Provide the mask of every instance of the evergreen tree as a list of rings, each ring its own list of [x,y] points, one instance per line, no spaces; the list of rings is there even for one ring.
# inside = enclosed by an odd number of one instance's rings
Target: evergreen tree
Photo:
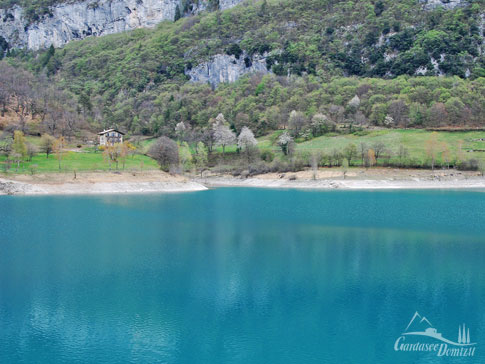
[[[175,23],[177,21],[181,18],[181,14],[179,5],[177,5],[175,11],[175,15],[174,19]]]

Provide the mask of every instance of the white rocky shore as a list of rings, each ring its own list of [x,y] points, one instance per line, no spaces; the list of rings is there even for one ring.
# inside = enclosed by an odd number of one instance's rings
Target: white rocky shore
[[[246,178],[240,178],[227,175],[215,175],[192,179],[177,175],[170,175],[161,171],[129,172],[112,173],[106,172],[76,174],[76,178],[72,175],[64,173],[56,173],[32,176],[28,175],[11,175],[4,177],[0,177],[0,194],[19,195],[39,195],[62,194],[70,195],[81,194],[111,194],[158,193],[200,191],[210,188],[227,187],[245,187],[291,189],[343,189],[348,190],[367,189],[371,190],[384,189],[468,189],[485,190],[485,179],[476,172],[466,172],[450,170],[433,171],[421,170],[399,170],[384,168],[376,168],[367,170],[359,168],[354,168],[345,173],[345,179],[342,171],[337,169],[320,169],[314,177],[313,171],[302,171],[294,173],[269,173]]]
[[[292,173],[268,173],[247,178],[237,178],[229,176],[212,176],[201,179],[196,179],[196,181],[208,187],[242,187],[275,188],[320,189],[485,189],[485,179],[477,172],[449,170],[425,170],[378,168],[369,169],[359,168],[353,168],[345,172],[345,177],[343,171],[338,169],[321,168],[315,174],[309,170]]]
[[[290,188],[301,189],[345,189],[349,190],[366,189],[376,190],[389,189],[485,189],[485,179],[481,178],[458,180],[372,180],[299,180],[255,178],[237,179],[239,178],[209,178],[196,180],[206,186],[211,188],[222,187],[243,187],[266,188],[273,188],[286,189]]]
[[[142,182],[114,182],[76,183],[68,182],[60,184],[36,183],[29,183],[0,179],[0,195],[70,195],[93,194],[121,194],[144,193],[157,193],[180,192],[198,191],[207,190],[207,187],[199,183],[192,181],[185,181],[181,182],[175,181],[171,182],[165,181],[158,182],[154,181]]]
[[[114,194],[184,192],[207,190],[205,186],[182,176],[171,175],[162,171],[152,170],[151,171],[111,172],[84,172],[75,174],[67,173],[51,173],[31,175],[12,174],[0,176],[0,194],[21,195],[39,195],[62,194],[70,195],[81,194]]]

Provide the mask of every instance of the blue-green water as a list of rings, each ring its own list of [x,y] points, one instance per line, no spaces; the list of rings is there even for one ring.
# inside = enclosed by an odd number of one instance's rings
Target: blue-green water
[[[357,192],[343,191],[314,192],[247,189],[219,189],[195,193],[159,195],[68,197],[0,197],[0,363],[386,363],[485,363],[485,193],[444,191]],[[394,351],[394,344],[416,311],[427,317],[442,335],[457,341],[458,325],[465,323],[470,329],[471,342],[477,342],[475,355],[471,358],[442,358],[433,353]]]

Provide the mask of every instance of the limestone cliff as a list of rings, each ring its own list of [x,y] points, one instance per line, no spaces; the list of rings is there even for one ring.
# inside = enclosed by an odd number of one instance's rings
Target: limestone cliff
[[[219,54],[215,56],[208,61],[202,63],[191,69],[186,71],[186,75],[190,76],[191,82],[195,82],[208,83],[215,87],[220,83],[230,82],[234,82],[242,76],[248,73],[258,72],[259,73],[268,73],[269,71],[266,64],[266,56],[256,55],[250,57],[243,53],[238,59],[233,55]]]
[[[59,47],[73,40],[82,39],[88,36],[98,36],[126,31],[142,27],[152,27],[164,20],[174,20],[176,5],[181,6],[181,0],[85,0],[78,2],[60,4],[51,8],[51,15],[47,15],[34,23],[29,23],[24,14],[24,9],[18,6],[8,9],[0,9],[0,37],[6,40],[10,48],[27,48],[35,50],[49,47],[51,45]],[[220,9],[224,10],[236,5],[244,0],[220,0],[219,5]],[[199,5],[193,9],[194,14],[207,8],[207,0],[200,0]]]

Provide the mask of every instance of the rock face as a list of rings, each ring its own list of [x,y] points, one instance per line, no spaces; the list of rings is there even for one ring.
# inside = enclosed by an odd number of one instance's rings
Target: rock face
[[[98,36],[126,31],[142,27],[152,27],[164,20],[174,20],[176,6],[181,7],[181,0],[86,0],[80,2],[60,4],[51,8],[51,16],[46,15],[37,22],[30,24],[24,15],[24,10],[18,6],[8,9],[0,9],[0,39],[5,39],[10,48],[28,48],[34,50],[46,48],[52,45],[59,47],[75,39],[80,39],[90,36]],[[220,6],[222,10],[235,6],[243,0],[220,0]],[[208,0],[201,0],[198,6],[193,9],[195,13],[206,10]]]
[[[442,7],[446,9],[453,9],[456,7],[461,6],[465,6],[468,2],[468,0],[420,0],[420,2],[424,3],[426,9],[433,9],[438,7]]]
[[[211,59],[210,61],[202,63],[191,69],[186,71],[186,75],[190,76],[190,81],[192,82],[209,83],[214,87],[221,83],[230,82],[234,82],[242,76],[248,73],[258,72],[267,74],[269,71],[266,64],[266,55],[255,55],[251,58],[244,54],[242,54],[237,60],[234,55],[218,54]]]

